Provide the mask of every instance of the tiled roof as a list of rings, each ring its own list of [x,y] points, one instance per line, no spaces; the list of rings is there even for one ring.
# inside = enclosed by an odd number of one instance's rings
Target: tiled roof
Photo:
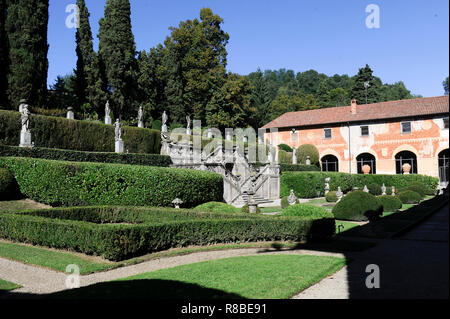
[[[341,123],[367,121],[422,116],[445,113],[449,113],[449,96],[433,97],[392,101],[362,105],[357,105],[355,114],[352,114],[350,106],[327,108],[304,111],[286,113],[263,127],[264,129],[276,128],[280,128],[334,124]]]

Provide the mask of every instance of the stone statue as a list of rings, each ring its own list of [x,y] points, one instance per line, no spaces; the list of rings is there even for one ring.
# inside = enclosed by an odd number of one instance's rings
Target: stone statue
[[[162,132],[165,133],[168,131],[167,123],[168,121],[168,116],[164,110],[162,117]]]
[[[343,193],[340,186],[339,188],[338,186],[338,192],[337,190],[336,195],[338,199],[337,203],[338,202],[342,199],[342,198],[344,194]]]
[[[121,141],[122,139],[122,125],[119,120],[120,119],[117,119],[114,125],[115,131],[115,140],[117,141]]]
[[[144,111],[142,105],[139,109],[138,114],[138,127],[140,128],[144,128]]]
[[[105,124],[110,125],[112,124],[111,115],[111,111],[109,102],[108,100],[105,106]]]
[[[391,195],[394,196],[396,195],[396,191],[395,186],[392,186],[392,188],[391,193],[392,191]]]
[[[27,104],[23,104],[22,106],[21,117],[22,128],[22,132],[26,132],[28,133],[30,132],[29,125],[30,121],[29,117],[31,113],[30,112]]]
[[[191,120],[189,114],[187,117],[186,115],[187,125],[186,134],[189,135],[191,135]]]
[[[291,189],[290,194],[288,198],[288,201],[289,205],[293,205],[297,203],[297,197],[296,197],[293,189],[292,191]]]
[[[330,192],[330,187],[329,182],[330,184],[331,178],[329,177],[325,179],[325,195],[328,194],[329,190]]]

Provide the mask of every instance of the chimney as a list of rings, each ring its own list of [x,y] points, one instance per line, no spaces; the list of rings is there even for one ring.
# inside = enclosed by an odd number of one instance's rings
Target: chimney
[[[356,99],[352,99],[351,102],[351,114],[356,114],[357,112],[357,101]]]

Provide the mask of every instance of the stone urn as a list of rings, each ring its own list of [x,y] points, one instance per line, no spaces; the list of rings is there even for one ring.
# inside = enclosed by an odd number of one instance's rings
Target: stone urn
[[[402,167],[403,173],[404,174],[410,174],[411,170],[411,165],[407,163],[405,163],[405,165],[404,163]]]
[[[366,175],[370,174],[371,170],[371,167],[368,165],[364,165],[362,168],[363,173]]]

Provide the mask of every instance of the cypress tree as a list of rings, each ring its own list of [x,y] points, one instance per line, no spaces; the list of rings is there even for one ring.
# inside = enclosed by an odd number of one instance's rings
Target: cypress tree
[[[111,106],[114,112],[116,118],[121,117],[127,119],[135,115],[137,111],[136,99],[137,95],[137,72],[136,49],[131,23],[131,9],[129,0],[107,0],[104,16],[100,21],[99,38],[99,56],[104,68],[104,72],[108,89],[110,94]]]
[[[358,104],[366,104],[366,89],[364,85],[367,81],[369,84],[367,91],[367,103],[377,103],[380,99],[379,94],[380,86],[376,79],[373,75],[373,70],[367,65],[363,68],[359,69],[359,71],[355,78],[354,85],[351,92],[352,97],[358,101]]]
[[[93,39],[89,19],[90,15],[84,0],[77,0],[77,5],[79,9],[79,26],[76,33],[76,53],[78,58],[77,63],[77,68],[75,72],[77,81],[76,86],[77,96],[80,104],[89,103],[98,113],[103,114],[105,99],[104,86],[99,68],[98,57],[93,48]]]
[[[7,80],[8,66],[8,56],[7,37],[5,31],[6,9],[6,0],[0,0],[0,108],[6,108],[9,104],[7,98],[8,78]]]
[[[48,12],[49,0],[7,0],[6,32],[8,39],[9,50],[8,95],[8,99],[14,109],[19,103],[20,99],[26,98],[30,105],[43,107],[46,103],[48,64],[47,56],[48,50],[47,36],[48,20]]]

